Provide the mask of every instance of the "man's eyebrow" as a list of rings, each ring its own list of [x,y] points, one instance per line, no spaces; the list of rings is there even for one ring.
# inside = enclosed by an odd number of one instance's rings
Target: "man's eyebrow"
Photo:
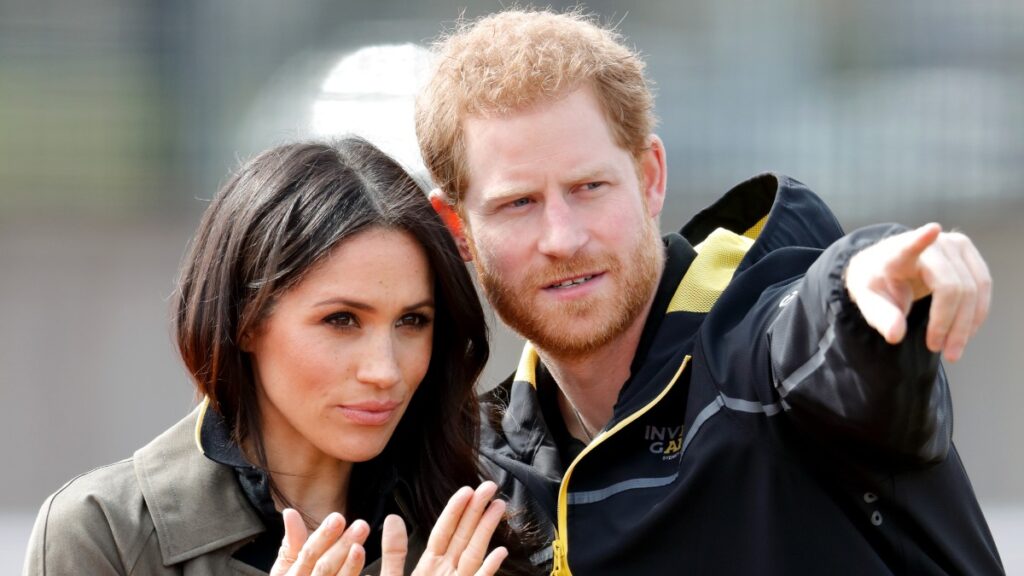
[[[607,178],[613,171],[611,166],[603,163],[594,165],[586,166],[578,170],[569,173],[568,181],[573,182],[579,182],[597,180]]]
[[[497,185],[486,191],[484,201],[488,203],[498,200],[529,195],[534,192],[534,186],[527,184],[508,183]],[[606,178],[612,173],[612,166],[603,164],[591,165],[569,172],[564,181],[574,183]]]
[[[528,195],[532,193],[534,189],[532,186],[524,184],[507,184],[493,187],[489,190],[485,191],[483,200],[486,205],[494,202]]]

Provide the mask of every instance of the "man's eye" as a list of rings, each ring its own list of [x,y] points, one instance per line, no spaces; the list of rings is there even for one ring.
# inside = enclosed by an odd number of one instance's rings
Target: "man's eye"
[[[601,187],[606,183],[602,182],[590,182],[583,185],[582,188],[584,190],[595,190]]]
[[[333,326],[340,327],[357,327],[359,324],[357,319],[353,314],[346,312],[338,312],[340,313],[335,313],[328,316],[324,319],[325,322]]]
[[[432,319],[425,314],[417,313],[408,314],[401,317],[396,324],[397,326],[424,327],[428,326]]]
[[[514,208],[522,207],[527,205],[532,201],[528,198],[524,197],[522,198],[518,198],[508,203],[507,206]]]

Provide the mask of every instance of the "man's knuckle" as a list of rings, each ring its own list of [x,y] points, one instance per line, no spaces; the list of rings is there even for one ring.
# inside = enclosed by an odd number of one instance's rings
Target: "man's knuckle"
[[[960,282],[948,277],[941,277],[935,281],[934,291],[937,295],[946,298],[955,298],[959,295],[961,288]]]

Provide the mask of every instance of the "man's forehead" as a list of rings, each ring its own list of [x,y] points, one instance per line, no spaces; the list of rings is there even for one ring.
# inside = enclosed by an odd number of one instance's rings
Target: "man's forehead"
[[[462,164],[459,202],[475,205],[510,196],[529,194],[553,185],[565,186],[586,181],[613,179],[626,171],[636,172],[636,157],[622,146],[597,97],[592,88],[582,87],[553,99],[549,99],[513,112],[467,114],[461,119],[462,145]]]

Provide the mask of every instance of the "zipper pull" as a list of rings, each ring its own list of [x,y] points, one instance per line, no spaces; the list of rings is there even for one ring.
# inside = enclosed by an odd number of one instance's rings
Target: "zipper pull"
[[[552,542],[553,554],[553,562],[551,576],[567,576],[570,574],[567,569],[567,564],[566,553],[563,544],[556,534],[556,539]]]

